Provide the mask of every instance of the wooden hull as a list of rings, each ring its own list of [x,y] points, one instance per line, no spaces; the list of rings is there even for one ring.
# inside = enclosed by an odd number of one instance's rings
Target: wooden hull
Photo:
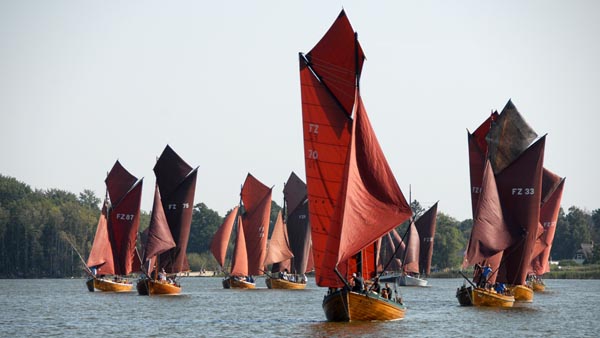
[[[223,279],[222,283],[224,288],[227,289],[233,288],[240,289],[255,289],[255,283],[251,283],[246,281],[241,281],[231,277]]]
[[[408,275],[401,275],[398,279],[398,285],[403,286],[418,286],[422,287],[427,286],[428,281],[424,279],[419,278]]]
[[[147,281],[148,295],[173,295],[180,294],[181,290],[181,287],[175,284],[169,283],[170,282],[149,279]]]
[[[514,295],[515,301],[522,302],[532,302],[533,300],[534,293],[533,289],[527,286],[523,285],[516,285],[508,288],[510,289],[513,295]]]
[[[266,278],[265,282],[268,288],[271,289],[290,289],[294,290],[305,289],[306,285],[306,283],[302,283],[294,282],[282,279],[272,278]]]
[[[461,286],[461,287],[457,289],[456,296],[461,306],[472,306],[473,304],[472,297],[473,299],[472,287],[468,286],[470,287]]]
[[[118,282],[112,281],[108,279],[94,277],[94,278],[90,280],[93,284],[93,288],[100,291],[107,292],[129,292],[133,290],[133,284],[126,282]],[[88,285],[88,291],[90,288],[89,283]],[[86,282],[86,284],[88,283],[90,282]]]
[[[400,303],[390,300],[384,299],[372,293],[368,295],[366,294],[353,292],[342,290],[338,290],[325,297],[323,304],[323,308],[328,321],[340,322],[345,321],[387,321],[404,319],[406,308]]]
[[[531,286],[534,292],[544,292],[545,290],[545,285],[543,282],[533,281],[531,282]]]
[[[472,299],[473,305],[477,306],[500,307],[513,307],[515,300],[514,296],[503,295],[499,294],[492,290],[479,288],[475,288],[472,292]]]

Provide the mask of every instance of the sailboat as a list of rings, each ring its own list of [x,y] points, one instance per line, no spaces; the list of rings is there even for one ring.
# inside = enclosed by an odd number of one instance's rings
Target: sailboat
[[[491,265],[494,271],[487,281],[489,285],[496,282],[509,284],[509,289],[514,296],[515,300],[532,302],[533,298],[533,290],[527,286],[526,281],[536,239],[538,237],[541,196],[541,187],[545,136],[534,141],[538,136],[524,120],[510,100],[500,114],[493,114],[473,135],[469,134],[469,153],[471,173],[472,199],[477,199],[477,211],[473,211],[476,219],[481,209],[483,185],[478,185],[480,164],[488,162],[493,173],[498,194],[499,204],[490,206],[490,208],[499,208],[507,225],[507,230],[514,239],[511,245],[490,256],[484,256],[485,261],[483,265]],[[457,297],[461,300],[459,293],[465,294],[460,288]],[[474,221],[472,236],[477,226]],[[470,251],[473,242],[469,242]],[[470,263],[476,263],[472,259]]]
[[[375,293],[360,291],[351,291],[350,276],[355,272],[361,272],[365,276],[374,276],[376,272],[376,246],[380,237],[411,217],[412,212],[395,179],[370,124],[359,90],[360,75],[365,57],[356,35],[343,9],[332,26],[308,54],[300,54],[300,67],[305,167],[316,281],[317,285],[329,289],[322,305],[328,321],[340,321],[400,320],[404,317],[406,309],[399,299],[386,299]]]
[[[222,282],[224,289],[234,288],[255,289],[254,276],[264,274],[263,265],[266,255],[266,248],[271,206],[272,189],[263,184],[252,175],[248,174],[242,187],[240,205],[233,210],[226,218],[212,239],[210,249],[222,268],[224,268],[228,243],[233,227],[236,226],[236,238],[231,265],[231,270]]]
[[[102,291],[125,292],[132,291],[133,284],[123,277],[140,270],[140,262],[137,256],[135,245],[140,218],[140,208],[143,179],[139,180],[128,172],[117,160],[105,180],[107,190],[92,247],[87,262],[90,275],[86,283],[89,291],[98,290]]]
[[[177,279],[177,273],[190,270],[186,252],[190,231],[197,174],[197,168],[192,169],[168,144],[158,159],[153,169],[156,177],[156,182],[153,207],[148,233],[147,240],[144,246],[144,256],[145,276],[138,281],[137,289],[140,295],[164,295],[180,294],[181,286]]]
[[[279,214],[270,240],[265,265],[274,263],[270,273],[280,275],[276,277],[268,276],[265,281],[269,289],[305,289],[307,280],[305,273],[311,268],[308,264],[311,246],[310,237],[310,229],[308,218],[306,184],[292,171],[284,187],[284,195],[283,212],[286,216],[284,221]],[[271,254],[278,257],[269,258]]]
[[[427,286],[428,281],[422,277],[430,274],[432,256],[433,254],[433,242],[435,235],[436,226],[437,206],[437,202],[432,206],[422,215],[415,221],[409,225],[410,227],[407,237],[407,246],[405,258],[406,266],[398,280],[399,286]]]

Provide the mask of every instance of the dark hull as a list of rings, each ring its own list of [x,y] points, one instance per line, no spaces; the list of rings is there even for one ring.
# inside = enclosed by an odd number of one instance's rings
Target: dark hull
[[[457,289],[456,296],[460,305],[463,306],[471,306],[473,305],[472,300],[472,287],[468,286],[470,287],[461,286],[461,287]]]
[[[88,280],[87,278],[86,285],[87,287],[90,292],[94,292],[95,291],[94,284],[94,280],[93,278],[89,278]]]
[[[139,279],[136,285],[136,289],[137,289],[139,295],[143,295],[144,296],[149,295],[148,288],[147,278],[142,278],[140,279]]]

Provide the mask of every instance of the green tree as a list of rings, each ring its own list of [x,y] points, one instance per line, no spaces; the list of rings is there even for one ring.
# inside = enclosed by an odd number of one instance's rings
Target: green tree
[[[462,262],[463,258],[463,254],[466,247],[466,242],[459,228],[459,222],[455,219],[439,211],[437,219],[436,234],[434,240],[434,247],[432,261],[432,266],[435,266],[441,269],[448,268],[458,268]]]
[[[219,216],[217,212],[208,208],[204,203],[197,203],[194,207],[190,232],[190,236],[188,244],[187,252],[202,253],[209,250],[212,238],[223,221],[223,218]]]

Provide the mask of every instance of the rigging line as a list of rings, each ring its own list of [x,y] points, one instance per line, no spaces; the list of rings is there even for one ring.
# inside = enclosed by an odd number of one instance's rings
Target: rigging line
[[[394,251],[393,255],[392,255],[382,270],[377,278],[380,278],[381,276],[386,270],[389,266],[395,257],[401,245],[399,244]],[[405,241],[404,240],[407,235],[410,228],[409,226],[401,239],[401,243]],[[412,216],[410,219],[411,219],[412,222]],[[404,261],[403,264],[404,266]]]
[[[74,245],[66,235],[66,233],[65,232],[65,236],[61,236],[71,245],[72,248],[77,254],[83,264],[85,268],[85,271],[92,275],[92,271],[91,270],[87,265],[87,264],[79,252]]]

